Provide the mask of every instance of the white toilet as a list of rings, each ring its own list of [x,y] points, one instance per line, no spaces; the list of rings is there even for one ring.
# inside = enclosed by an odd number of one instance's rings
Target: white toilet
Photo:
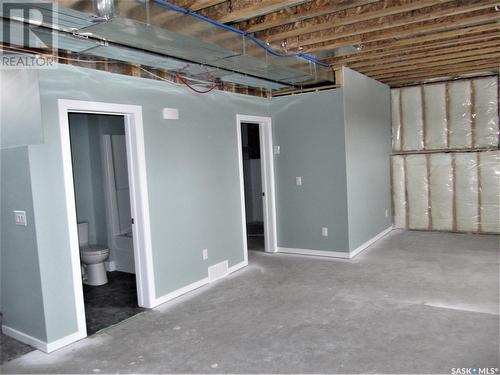
[[[80,252],[80,258],[84,266],[86,273],[83,282],[88,285],[94,286],[105,285],[108,281],[104,261],[109,257],[109,249],[103,246],[97,245],[89,245],[88,235],[89,233],[89,227],[87,222],[82,222],[78,224],[78,233]]]

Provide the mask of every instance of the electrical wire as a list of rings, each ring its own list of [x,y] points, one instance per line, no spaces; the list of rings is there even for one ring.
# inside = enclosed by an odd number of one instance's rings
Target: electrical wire
[[[176,5],[164,0],[152,0],[155,2],[169,8],[174,11],[188,15],[213,25],[231,32],[236,33],[245,37],[252,41],[272,55],[277,57],[290,58],[301,58],[319,66],[328,68],[332,65],[320,61],[310,55],[302,53],[293,53],[291,54],[278,52],[273,49],[266,43],[257,38],[250,33],[238,29],[220,22],[214,20],[182,7]]]
[[[177,72],[176,75],[179,80],[190,89],[195,92],[197,93],[204,94],[208,93],[212,91],[219,86],[216,84],[218,83],[214,82],[212,84],[212,86],[205,90],[202,90],[195,87],[190,84],[186,78],[182,76]]]

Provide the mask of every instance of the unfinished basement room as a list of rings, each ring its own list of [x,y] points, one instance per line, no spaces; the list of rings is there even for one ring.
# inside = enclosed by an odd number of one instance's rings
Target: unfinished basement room
[[[0,374],[409,374],[500,375],[500,137],[499,126],[500,0],[0,0]]]

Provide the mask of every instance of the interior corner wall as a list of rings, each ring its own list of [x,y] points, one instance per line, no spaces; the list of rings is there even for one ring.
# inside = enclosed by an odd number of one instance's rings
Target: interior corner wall
[[[244,262],[242,232],[236,118],[237,114],[267,116],[269,108],[267,99],[246,96],[217,91],[206,95],[193,94],[187,88],[163,82],[114,74],[87,69],[61,65],[56,68],[39,72],[44,143],[29,148],[38,248],[42,283],[48,343],[76,332],[76,325],[67,222],[53,217],[66,217],[66,211],[57,99],[68,99],[118,103],[142,106],[153,256],[154,280],[157,298],[207,278],[207,267],[226,260],[230,267]],[[164,120],[161,113],[164,107],[179,108],[180,120]],[[209,260],[203,260],[201,251],[208,248]]]
[[[0,165],[1,221],[0,244],[2,255],[1,269],[2,301],[2,325],[38,340],[46,341],[46,332],[44,308],[42,296],[35,221],[31,187],[30,166],[27,146],[5,149],[0,150]],[[13,210],[26,211],[27,226],[15,226]]]
[[[343,92],[344,96],[345,136],[348,213],[349,227],[349,250],[352,251],[388,228],[392,225],[391,210],[390,166],[391,144],[391,119],[390,88],[386,85],[348,68],[344,68]]]
[[[347,218],[345,149],[343,94],[341,89],[274,98],[271,104],[274,144],[280,147],[280,154],[274,156],[276,198],[278,247],[300,249],[344,252],[348,252],[348,227]],[[322,237],[322,227],[329,227],[329,237]],[[302,177],[302,186],[296,186],[296,177]]]

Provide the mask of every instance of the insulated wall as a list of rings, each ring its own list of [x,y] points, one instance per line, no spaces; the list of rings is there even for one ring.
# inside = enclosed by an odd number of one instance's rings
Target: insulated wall
[[[423,85],[391,90],[393,140],[392,179],[394,222],[396,227],[423,230],[494,233],[500,233],[500,164],[498,146],[499,136],[498,113],[498,77],[486,77],[452,82]]]

